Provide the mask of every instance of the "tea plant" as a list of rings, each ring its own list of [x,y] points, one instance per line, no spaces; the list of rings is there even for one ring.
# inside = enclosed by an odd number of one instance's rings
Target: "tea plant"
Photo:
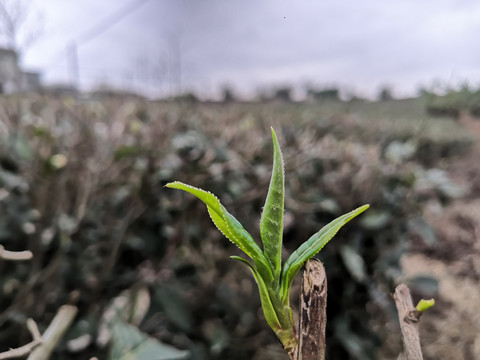
[[[273,145],[274,149],[273,169],[269,189],[260,222],[260,233],[263,246],[263,251],[235,217],[228,212],[215,195],[204,190],[179,182],[168,183],[166,187],[183,190],[197,197],[206,204],[209,215],[216,226],[225,236],[242,250],[253,262],[238,256],[230,257],[245,264],[251,269],[258,286],[263,310],[266,320],[281,342],[287,352],[296,348],[298,342],[289,297],[290,291],[294,278],[306,261],[318,253],[339,230],[346,223],[367,209],[370,205],[364,205],[332,221],[312,236],[290,255],[282,268],[281,257],[283,230],[284,202],[284,163],[279,143],[275,133],[272,128]]]

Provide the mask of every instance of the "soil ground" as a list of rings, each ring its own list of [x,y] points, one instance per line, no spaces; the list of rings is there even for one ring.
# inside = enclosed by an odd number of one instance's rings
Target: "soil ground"
[[[413,245],[414,250],[402,258],[402,265],[406,278],[421,275],[431,275],[439,281],[438,292],[435,296],[436,304],[434,308],[425,314],[421,321],[421,339],[425,359],[461,360],[459,359],[471,360],[480,359],[480,194],[480,120],[467,115],[462,115],[459,120],[460,124],[468,129],[477,139],[470,154],[461,156],[447,168],[448,174],[455,183],[463,185],[469,189],[467,195],[452,202],[439,211],[437,206],[427,210],[425,216],[436,232],[437,243],[431,247]]]

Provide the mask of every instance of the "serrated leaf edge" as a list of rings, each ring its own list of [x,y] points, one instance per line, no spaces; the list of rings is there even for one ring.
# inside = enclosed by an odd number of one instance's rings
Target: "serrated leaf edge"
[[[178,181],[166,184],[165,187],[172,188],[188,192],[196,197],[207,206],[207,210],[211,219],[219,231],[230,241],[234,244],[255,262],[262,277],[265,282],[270,283],[273,281],[273,273],[269,263],[262,251],[251,235],[247,232],[234,216],[230,214],[213,193]],[[235,230],[230,226],[229,222],[237,223],[248,239],[245,241],[241,239],[235,234]],[[208,202],[201,198],[195,193],[199,193],[208,195]],[[219,226],[223,224],[227,231],[223,231]],[[220,212],[215,209],[217,207],[222,210]],[[191,192],[185,189],[193,190]]]
[[[282,303],[287,304],[289,303],[289,294],[291,286],[296,275],[306,261],[316,255],[338,232],[345,224],[369,208],[368,203],[343,215],[335,219],[323,227],[295,250],[290,256],[285,263],[282,271],[280,287],[280,292]],[[326,234],[321,235],[322,231]],[[309,245],[310,241],[313,243]],[[334,231],[330,233],[333,229]]]

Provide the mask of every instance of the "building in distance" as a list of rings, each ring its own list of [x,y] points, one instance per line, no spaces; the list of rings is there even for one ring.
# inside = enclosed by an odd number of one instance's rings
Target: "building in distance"
[[[10,94],[22,92],[34,92],[41,89],[41,84],[40,73],[25,71],[20,68],[18,55],[16,51],[4,48],[0,48],[0,94]]]

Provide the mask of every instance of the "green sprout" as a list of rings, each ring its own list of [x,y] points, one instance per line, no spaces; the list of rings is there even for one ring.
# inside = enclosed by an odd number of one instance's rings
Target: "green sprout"
[[[427,300],[421,299],[417,305],[416,308],[419,312],[423,312],[434,306],[435,302],[436,301],[432,298],[433,299]]]
[[[243,227],[237,219],[229,213],[216,196],[211,193],[177,181],[167,184],[166,187],[183,190],[195,196],[205,203],[210,217],[219,230],[232,242],[240,248],[253,262],[238,256],[231,256],[231,258],[246,264],[251,270],[258,285],[264,315],[267,322],[279,339],[287,352],[296,348],[298,342],[289,295],[294,278],[306,261],[316,255],[346,223],[367,209],[370,205],[364,205],[332,221],[311,237],[292,253],[282,267],[281,257],[283,230],[284,204],[284,164],[279,142],[272,127],[273,145],[274,149],[273,170],[267,197],[260,221],[260,233],[263,246],[263,251],[248,232]]]

